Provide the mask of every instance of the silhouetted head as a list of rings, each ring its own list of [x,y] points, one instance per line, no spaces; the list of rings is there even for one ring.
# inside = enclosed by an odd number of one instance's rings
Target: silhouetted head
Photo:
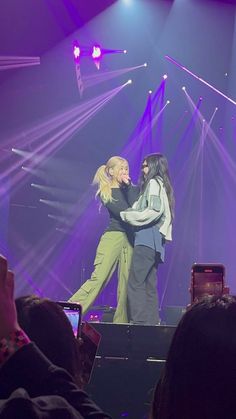
[[[19,324],[30,338],[53,363],[65,369],[79,382],[79,345],[77,340],[74,336],[71,324],[61,306],[54,302],[48,299],[38,297],[33,295],[22,297],[16,299],[16,306]]]
[[[177,328],[170,347],[163,376],[156,389],[153,406],[153,418],[164,419],[195,419],[199,418],[216,419],[227,419],[236,417],[235,395],[236,387],[236,302],[235,298],[229,296],[217,297],[204,297],[200,302],[195,303],[184,315]]]

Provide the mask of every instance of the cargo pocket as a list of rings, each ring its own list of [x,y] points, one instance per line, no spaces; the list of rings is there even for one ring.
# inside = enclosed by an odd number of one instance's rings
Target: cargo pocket
[[[87,281],[81,286],[80,291],[81,293],[81,291],[88,294],[95,288],[95,284],[94,284],[89,281],[91,280]]]

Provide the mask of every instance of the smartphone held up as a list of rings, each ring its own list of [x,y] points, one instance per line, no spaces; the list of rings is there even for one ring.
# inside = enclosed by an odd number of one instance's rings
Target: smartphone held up
[[[191,274],[191,281],[190,290],[191,300],[191,304],[196,301],[205,296],[208,295],[222,296],[224,294],[229,294],[229,289],[225,283],[225,268],[223,264],[200,264],[196,263],[192,265]]]

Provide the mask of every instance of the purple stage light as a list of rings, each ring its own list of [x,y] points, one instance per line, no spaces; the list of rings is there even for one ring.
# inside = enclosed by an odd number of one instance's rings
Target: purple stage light
[[[197,75],[181,64],[171,57],[167,55],[164,57],[169,61],[174,64],[181,69],[207,86],[215,92],[223,97],[227,100],[231,102],[232,104],[236,105],[236,101],[232,99],[219,90]]]
[[[125,54],[127,54],[127,50],[126,49],[122,52]]]
[[[166,74],[165,75],[164,73],[163,78],[165,81],[168,77],[168,75]]]
[[[93,46],[92,54],[92,58],[96,60],[97,59],[101,58],[102,52],[100,46],[96,45]]]
[[[126,85],[132,84],[132,80],[130,79],[125,83],[123,85],[124,88]]]
[[[81,47],[80,47],[78,42],[76,39],[73,43],[73,53],[75,61],[78,63],[79,60],[81,56],[82,50],[81,52]]]
[[[78,60],[80,56],[81,52],[80,48],[78,47],[80,46],[74,46],[73,52],[74,54],[75,59]]]

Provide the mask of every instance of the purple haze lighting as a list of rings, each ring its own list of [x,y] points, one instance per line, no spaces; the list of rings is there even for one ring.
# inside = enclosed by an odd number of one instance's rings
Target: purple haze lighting
[[[102,53],[100,46],[96,45],[94,45],[93,48],[92,53],[92,57],[93,59],[97,59],[101,57]]]
[[[176,65],[176,66],[180,68],[204,84],[217,93],[233,104],[236,105],[236,101],[235,101],[216,88],[200,77],[195,74],[171,57],[167,55],[164,57],[169,61]]]

